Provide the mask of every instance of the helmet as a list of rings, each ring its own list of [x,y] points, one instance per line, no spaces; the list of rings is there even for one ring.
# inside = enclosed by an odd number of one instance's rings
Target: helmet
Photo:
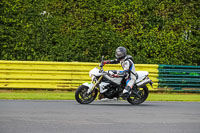
[[[119,60],[124,59],[122,58],[126,57],[127,54],[126,49],[126,48],[120,46],[120,47],[117,48],[115,54],[116,58]]]

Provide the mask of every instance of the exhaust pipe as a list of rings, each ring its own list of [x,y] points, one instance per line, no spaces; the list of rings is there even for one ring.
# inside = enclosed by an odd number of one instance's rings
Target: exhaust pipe
[[[147,78],[142,81],[136,84],[138,87],[139,88],[149,83],[151,86],[152,86],[153,82],[148,78]],[[153,88],[154,87],[152,87],[152,88]]]

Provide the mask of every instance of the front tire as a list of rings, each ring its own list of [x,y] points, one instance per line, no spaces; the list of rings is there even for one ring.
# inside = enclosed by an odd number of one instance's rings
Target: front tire
[[[148,88],[146,85],[140,88],[139,89],[141,93],[139,95],[141,96],[139,97],[134,94],[131,94],[127,99],[128,102],[134,105],[137,105],[143,103],[147,98],[149,93]]]
[[[95,88],[90,94],[87,94],[87,92],[89,88],[90,87],[84,86],[86,85],[83,85],[79,86],[80,87],[76,90],[75,94],[75,98],[78,103],[83,104],[88,104],[94,101],[97,95],[97,91],[98,92]]]

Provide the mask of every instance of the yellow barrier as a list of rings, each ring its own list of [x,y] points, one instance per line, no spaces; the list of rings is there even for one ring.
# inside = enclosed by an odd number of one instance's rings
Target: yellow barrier
[[[17,88],[22,89],[68,89],[70,90],[75,89],[80,85],[85,82],[90,82],[89,71],[95,67],[99,66],[99,63],[95,63],[75,62],[51,62],[29,61],[0,61],[0,89],[12,88],[15,89]],[[154,84],[154,88],[157,88],[158,84],[158,65],[140,64],[136,64],[136,70],[139,71],[149,71],[150,75],[150,78],[153,80]],[[104,67],[105,70],[121,70],[121,66],[119,64],[115,65],[113,65],[109,64]]]

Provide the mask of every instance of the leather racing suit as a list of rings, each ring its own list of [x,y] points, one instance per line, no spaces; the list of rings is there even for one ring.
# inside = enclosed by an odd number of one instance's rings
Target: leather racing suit
[[[104,64],[116,64],[121,63],[121,65],[123,69],[123,71],[119,71],[118,73],[120,74],[124,74],[125,76],[126,82],[126,86],[124,90],[123,89],[123,94],[128,93],[129,93],[135,83],[137,78],[137,74],[135,68],[135,67],[132,56],[128,55],[126,57],[120,60],[114,59],[116,60],[104,61]]]

